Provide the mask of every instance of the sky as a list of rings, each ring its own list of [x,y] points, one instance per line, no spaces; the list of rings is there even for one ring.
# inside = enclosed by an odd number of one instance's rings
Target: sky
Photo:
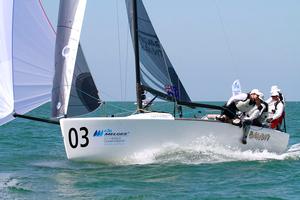
[[[236,79],[240,80],[243,92],[248,92],[254,88],[259,88],[264,94],[267,99],[270,94],[270,86],[278,85],[288,101],[299,101],[300,71],[300,0],[242,0],[188,0],[184,1],[174,0],[143,0],[144,4],[158,36],[176,71],[187,91],[193,101],[226,101],[231,95],[231,84]],[[81,36],[81,43],[90,68],[103,100],[135,100],[135,83],[134,58],[126,11],[125,0],[87,0],[87,6]],[[43,0],[43,4],[52,23],[56,27],[59,0]]]

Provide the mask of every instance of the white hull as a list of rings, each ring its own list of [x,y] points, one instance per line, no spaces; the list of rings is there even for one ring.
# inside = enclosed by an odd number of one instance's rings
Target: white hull
[[[145,114],[139,114],[126,117],[103,118],[99,117],[89,118],[68,118],[60,120],[61,128],[65,147],[68,159],[84,161],[105,162],[117,162],[134,155],[145,150],[158,148],[167,143],[176,144],[180,146],[185,146],[193,144],[193,142],[201,140],[201,138],[209,137],[213,138],[215,143],[222,145],[226,147],[243,151],[248,150],[267,150],[271,152],[281,153],[285,152],[288,144],[289,135],[279,131],[266,128],[251,126],[247,139],[247,144],[242,144],[241,139],[243,135],[242,128],[225,123],[215,121],[201,120],[174,119],[171,115],[162,113],[147,113]]]

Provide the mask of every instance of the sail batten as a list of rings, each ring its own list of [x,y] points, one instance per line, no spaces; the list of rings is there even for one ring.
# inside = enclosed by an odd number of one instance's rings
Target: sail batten
[[[171,99],[176,101],[180,101],[191,102],[190,98],[187,93],[168,57],[161,44],[143,4],[142,0],[136,0],[137,12],[137,19],[138,27],[137,31],[138,37],[138,44],[141,67],[140,68],[141,74],[142,86],[146,86],[143,88],[152,88],[158,96],[162,97],[164,100],[166,96],[170,96],[166,99]],[[128,18],[131,27],[133,20],[133,1],[129,0],[125,0],[126,2]],[[133,31],[134,30],[130,29],[132,37],[133,35]]]

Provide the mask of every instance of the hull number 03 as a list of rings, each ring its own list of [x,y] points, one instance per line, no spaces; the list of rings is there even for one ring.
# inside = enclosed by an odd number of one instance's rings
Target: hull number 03
[[[80,143],[80,147],[87,147],[89,143],[88,133],[88,129],[86,127],[82,127],[79,129],[79,133],[75,128],[71,128],[69,131],[68,135],[69,143],[72,149],[73,148],[77,148],[79,143]]]

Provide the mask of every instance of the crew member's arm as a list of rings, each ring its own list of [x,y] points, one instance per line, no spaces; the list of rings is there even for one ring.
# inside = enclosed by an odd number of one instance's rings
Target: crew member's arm
[[[260,108],[258,109],[260,110],[259,115],[260,116],[264,113],[262,112],[267,112],[268,110],[267,111],[267,106],[265,104],[261,104]]]
[[[226,106],[228,106],[233,102],[239,101],[242,100],[246,100],[248,95],[249,94],[243,93],[236,95],[231,97],[226,104]]]

